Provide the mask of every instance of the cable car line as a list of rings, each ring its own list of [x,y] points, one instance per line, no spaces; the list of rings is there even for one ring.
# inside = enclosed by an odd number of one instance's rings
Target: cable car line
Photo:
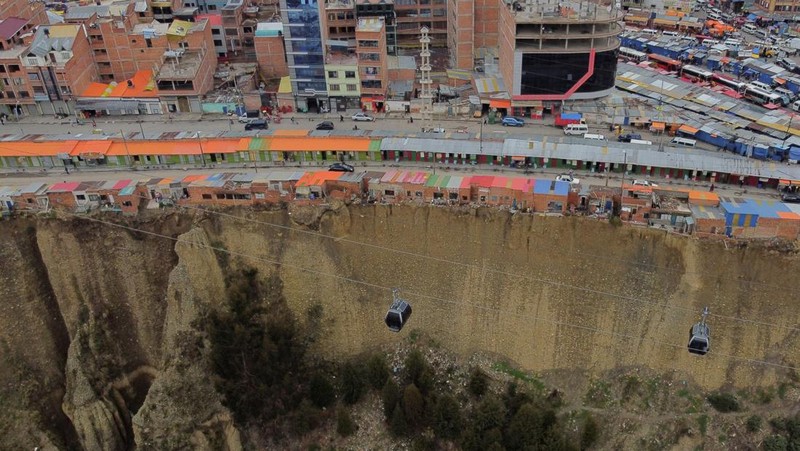
[[[143,234],[165,239],[176,242],[207,249],[253,260],[269,263],[274,265],[350,282],[384,291],[393,292],[394,288],[336,274],[327,273],[322,271],[253,255],[221,248],[138,228],[86,216],[82,216],[72,213],[65,213],[73,217]],[[479,304],[473,302],[459,301],[419,293],[407,292],[409,295],[455,305],[468,305],[474,308],[503,313],[522,318],[589,331],[605,335],[622,337],[637,340],[648,340],[661,346],[682,349],[687,346],[661,341],[654,338],[608,331],[585,325],[531,315],[521,315],[513,311]],[[709,351],[709,355],[761,365],[798,371],[799,367],[717,352]]]
[[[468,268],[472,268],[516,278],[524,278],[540,283],[552,285],[561,288],[574,290],[616,298],[629,302],[649,304],[664,308],[678,310],[695,314],[695,309],[676,305],[669,305],[659,302],[644,299],[575,285],[546,278],[538,277],[528,274],[518,274],[496,269],[481,267],[477,265],[390,247],[365,242],[343,237],[337,237],[320,232],[273,223],[193,206],[181,205],[176,205],[177,208],[195,210],[243,221],[277,228],[355,245],[360,245],[365,247],[397,253],[402,255],[416,257]],[[800,331],[800,327],[779,324],[721,314],[708,314],[712,317],[728,320],[796,331]],[[140,196],[144,199],[151,200],[145,196]],[[697,271],[687,274],[699,274]]]

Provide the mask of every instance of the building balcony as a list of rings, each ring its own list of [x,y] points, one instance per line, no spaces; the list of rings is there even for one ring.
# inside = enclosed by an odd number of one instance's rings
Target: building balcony
[[[619,39],[615,37],[609,37],[607,38],[599,38],[550,40],[526,41],[517,41],[515,51],[525,53],[572,53],[587,52],[592,49],[599,51],[605,51],[614,49],[619,47],[620,43]]]

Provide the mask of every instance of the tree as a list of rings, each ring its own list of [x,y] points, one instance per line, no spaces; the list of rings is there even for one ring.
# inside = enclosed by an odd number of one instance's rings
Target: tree
[[[599,428],[597,423],[591,415],[589,414],[586,419],[581,436],[581,440],[580,445],[581,450],[586,450],[591,448],[596,442],[599,435]]]
[[[351,435],[356,431],[357,427],[350,414],[347,408],[341,407],[340,406],[337,410],[337,433],[343,437],[347,437]]]
[[[419,425],[423,422],[424,412],[424,399],[418,388],[414,384],[410,384],[404,389],[403,402],[403,407],[406,420],[413,425]]]
[[[488,388],[489,382],[489,377],[483,370],[478,367],[473,367],[470,373],[468,384],[468,389],[470,393],[479,398],[483,396],[486,392]]]
[[[367,360],[367,369],[369,384],[375,389],[381,389],[385,384],[389,377],[389,368],[385,358],[382,354],[374,354]]]
[[[437,436],[443,439],[454,440],[460,436],[462,427],[462,419],[460,407],[457,401],[451,395],[447,394],[440,397],[435,404],[433,411],[433,429]]]
[[[320,408],[329,407],[335,399],[335,389],[329,378],[321,373],[317,372],[312,377],[309,383],[309,396],[314,405]]]
[[[402,408],[398,403],[395,407],[391,417],[390,426],[390,431],[394,436],[398,437],[402,437],[406,435],[408,430],[407,422]]]
[[[359,401],[366,389],[366,376],[362,367],[351,362],[346,362],[341,369],[341,386],[342,400],[346,403],[352,405]]]
[[[391,421],[393,413],[400,400],[400,393],[398,385],[394,381],[393,379],[389,378],[384,386],[382,390],[382,400],[384,412],[387,421]]]
[[[433,389],[434,381],[433,376],[434,376],[432,368],[428,364],[422,353],[418,350],[414,349],[407,355],[405,362],[405,369],[406,375],[410,383],[415,384],[422,394],[427,394]]]

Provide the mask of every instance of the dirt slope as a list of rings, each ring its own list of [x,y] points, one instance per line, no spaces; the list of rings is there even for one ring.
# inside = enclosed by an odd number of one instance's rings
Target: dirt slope
[[[781,253],[756,245],[736,249],[650,230],[615,227],[595,221],[515,215],[486,209],[451,210],[431,207],[391,206],[350,207],[296,208],[273,212],[231,211],[252,221],[211,214],[169,215],[128,225],[179,238],[181,243],[79,219],[16,220],[0,223],[0,296],[0,358],[11,365],[0,365],[0,398],[15,407],[0,415],[0,428],[12,446],[36,443],[57,448],[79,443],[86,449],[126,449],[134,444],[167,447],[184,439],[201,448],[239,449],[239,436],[197,356],[186,351],[193,321],[203,306],[215,307],[224,293],[224,274],[243,265],[258,267],[264,275],[279,270],[289,304],[300,316],[317,303],[323,307],[323,328],[315,351],[333,359],[394,343],[417,330],[449,349],[466,356],[479,351],[506,357],[529,371],[574,370],[597,374],[623,367],[645,367],[656,372],[672,372],[703,387],[770,385],[786,371],[747,360],[763,360],[792,367],[800,364],[798,297],[785,274],[798,273],[798,262],[793,253]],[[687,331],[705,304],[712,308],[713,353],[703,359],[685,352]],[[392,295],[384,287],[398,287],[415,308],[411,324],[398,336],[387,331],[381,322]],[[42,382],[20,391],[22,375]],[[208,245],[228,249],[231,255],[214,255]],[[336,239],[300,232],[317,230]],[[203,409],[194,408],[193,400],[205,400]],[[289,228],[272,227],[258,222],[282,224]]]

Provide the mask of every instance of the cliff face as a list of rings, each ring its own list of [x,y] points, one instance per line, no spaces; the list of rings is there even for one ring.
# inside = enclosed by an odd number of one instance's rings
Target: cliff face
[[[417,329],[454,351],[466,354],[481,351],[499,354],[532,371],[573,370],[600,372],[626,366],[646,366],[658,371],[673,371],[707,388],[772,383],[782,369],[748,361],[752,359],[794,366],[799,363],[797,296],[785,275],[798,272],[797,258],[758,247],[733,249],[654,231],[613,227],[604,223],[574,219],[531,217],[481,209],[456,211],[437,208],[373,206],[328,209],[292,208],[288,211],[166,216],[153,221],[125,224],[176,238],[179,242],[86,220],[17,220],[0,223],[0,345],[0,401],[11,407],[0,415],[0,432],[12,445],[81,446],[86,449],[168,448],[184,443],[207,449],[240,449],[240,439],[229,412],[223,407],[196,346],[192,323],[204,307],[215,308],[224,298],[224,276],[233,269],[253,265],[263,274],[279,272],[289,304],[299,317],[315,305],[322,305],[323,321],[315,351],[334,359],[400,340],[381,323],[392,294],[381,287],[399,287],[415,311],[402,337]],[[705,304],[711,306],[712,353],[702,359],[686,353],[687,332]],[[226,248],[231,254],[215,254],[208,246]],[[302,232],[317,230],[336,239]]]

